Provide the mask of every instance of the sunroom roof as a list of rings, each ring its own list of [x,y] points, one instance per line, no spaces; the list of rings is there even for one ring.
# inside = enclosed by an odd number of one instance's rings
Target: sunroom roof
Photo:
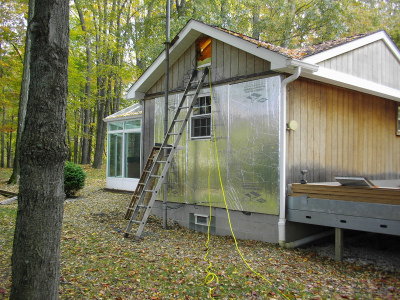
[[[136,103],[132,105],[113,114],[109,116],[104,119],[105,122],[109,122],[113,121],[129,119],[133,117],[140,117],[142,114],[142,105],[138,103]]]

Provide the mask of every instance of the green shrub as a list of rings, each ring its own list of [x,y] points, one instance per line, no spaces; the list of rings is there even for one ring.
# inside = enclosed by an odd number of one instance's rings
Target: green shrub
[[[67,161],[65,166],[64,177],[64,190],[66,194],[67,197],[73,196],[76,192],[84,187],[86,175],[83,170],[80,166],[71,162]]]

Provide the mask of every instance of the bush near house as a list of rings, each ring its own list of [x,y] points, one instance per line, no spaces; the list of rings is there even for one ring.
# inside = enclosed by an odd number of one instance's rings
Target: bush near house
[[[74,196],[76,192],[84,187],[86,175],[81,166],[78,165],[71,162],[67,161],[65,166],[64,177],[64,190],[66,194],[67,198],[68,197]]]

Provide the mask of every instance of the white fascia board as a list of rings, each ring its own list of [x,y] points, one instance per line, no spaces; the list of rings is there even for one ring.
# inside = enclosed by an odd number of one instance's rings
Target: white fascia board
[[[385,31],[380,31],[375,33],[355,40],[319,53],[308,57],[301,60],[308,63],[317,64],[321,62],[348,52],[379,40],[383,40],[398,60],[400,61],[400,52],[399,50],[390,38]]]
[[[302,72],[306,72],[313,73],[318,71],[319,67],[318,65],[302,61],[294,59],[288,59],[287,62],[287,67],[291,68],[300,67],[302,68]]]
[[[111,118],[106,118],[102,120],[107,123],[112,122],[116,122],[120,121],[131,120],[142,119],[142,114],[138,114],[140,115],[127,116]]]
[[[322,67],[319,67],[318,71],[314,73],[303,73],[302,76],[308,78],[334,85],[339,86],[350,89],[377,96],[400,102],[400,90],[399,90],[373,82],[337,71]]]

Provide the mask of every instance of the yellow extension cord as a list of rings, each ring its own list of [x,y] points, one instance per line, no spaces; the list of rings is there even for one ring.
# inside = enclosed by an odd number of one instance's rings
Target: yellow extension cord
[[[229,225],[235,244],[238,253],[245,264],[253,273],[261,278],[267,282],[273,287],[274,287],[271,281],[253,269],[248,263],[239,249],[237,240],[233,231],[229,211],[226,200],[225,192],[222,180],[219,161],[218,152],[217,142],[215,134],[215,128],[214,115],[212,112],[212,118],[213,134],[215,148],[215,152],[217,164],[218,172],[219,179],[223,197],[224,203],[228,218]],[[208,245],[210,240],[210,230],[212,210],[211,209],[211,189],[210,185],[211,171],[211,138],[209,142],[210,153],[209,162],[210,162],[209,167],[208,181],[209,199],[210,215],[209,219],[207,241],[205,245],[207,249],[206,255],[204,257],[204,261],[210,263],[206,269],[207,275],[205,278],[205,282],[207,285],[212,283],[215,279],[218,285],[219,281],[218,277],[215,273],[208,271],[212,267],[212,263],[206,258],[209,254],[209,249]],[[209,75],[209,81],[211,101],[211,106],[213,103],[212,97],[211,78],[211,69]],[[209,288],[209,295],[211,299],[215,299],[212,292],[215,288]],[[277,289],[287,300],[290,300],[281,290]]]

